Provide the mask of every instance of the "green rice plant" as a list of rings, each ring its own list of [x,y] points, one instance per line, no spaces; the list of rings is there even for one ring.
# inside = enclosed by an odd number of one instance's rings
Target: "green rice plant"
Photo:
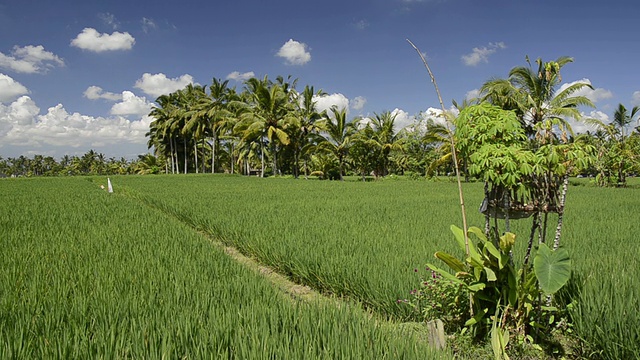
[[[201,175],[191,176],[124,177],[115,181],[122,191],[222,240],[295,280],[325,292],[353,298],[387,317],[406,319],[414,316],[411,308],[396,300],[406,298],[416,281],[414,270],[432,261],[436,249],[460,255],[447,230],[451,223],[460,224],[455,184],[448,182],[387,181],[371,182],[332,182]],[[562,244],[569,252],[574,266],[571,299],[576,301],[571,313],[577,335],[601,350],[604,358],[634,358],[640,351],[640,315],[635,311],[640,287],[639,247],[636,239],[640,229],[636,214],[640,213],[640,200],[635,189],[604,189],[585,186],[571,186],[567,199]],[[526,238],[530,231],[528,222],[511,221],[511,230],[517,237],[513,260],[521,262],[525,254]],[[480,204],[483,194],[482,183],[464,184],[467,208],[472,209]],[[483,224],[483,215],[469,210],[469,224]],[[548,239],[555,229],[549,229]],[[556,222],[551,214],[549,222]]]
[[[353,305],[335,306],[294,301],[278,291],[259,274],[235,262],[202,235],[183,223],[132,198],[117,193],[123,189],[115,182],[116,194],[110,194],[100,189],[97,184],[76,178],[0,180],[0,192],[4,195],[0,210],[0,359],[65,358],[223,358],[246,359],[279,358],[394,358],[452,357],[446,352],[435,352],[413,335],[400,332],[368,315]]]

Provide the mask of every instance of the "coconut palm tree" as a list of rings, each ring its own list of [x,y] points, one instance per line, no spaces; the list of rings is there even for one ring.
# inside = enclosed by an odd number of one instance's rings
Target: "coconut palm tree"
[[[314,86],[306,86],[302,93],[296,94],[293,98],[293,102],[296,106],[295,115],[291,120],[287,127],[287,132],[290,139],[290,145],[293,155],[293,173],[295,178],[299,178],[299,171],[300,167],[299,162],[304,149],[308,149],[318,131],[317,121],[323,118],[324,114],[318,111],[316,105],[316,97],[326,94],[321,90],[315,92]]]
[[[560,70],[567,64],[574,61],[569,57],[559,57],[556,61],[543,62],[539,57],[536,61],[537,69],[533,68],[527,56],[526,61],[528,65],[511,68],[508,79],[492,79],[481,86],[481,100],[487,101],[504,109],[515,111],[529,136],[549,137],[553,135],[551,128],[555,125],[560,128],[561,132],[565,129],[572,132],[566,121],[568,119],[580,120],[581,116],[578,106],[595,106],[587,97],[574,94],[585,88],[593,89],[590,84],[583,82],[576,82],[560,90],[561,77]]]
[[[179,106],[177,93],[171,93],[171,94],[159,96],[156,100],[158,106],[153,108],[149,115],[155,119],[150,125],[150,130],[146,135],[149,139],[147,144],[149,149],[153,147],[158,151],[165,155],[171,161],[171,172],[175,173],[179,172],[178,167],[178,139],[181,138],[178,119],[176,116]]]
[[[270,82],[266,76],[263,80],[253,78],[249,79],[246,83],[250,104],[245,104],[246,110],[241,116],[241,121],[244,125],[238,128],[243,130],[243,140],[262,138],[261,146],[264,146],[264,139],[268,140],[272,162],[272,171],[274,175],[278,173],[277,159],[278,145],[285,146],[289,144],[290,140],[286,130],[287,123],[293,119],[293,109],[289,94],[285,92],[285,86],[275,83]],[[261,151],[262,163],[262,172],[264,175],[264,150]]]
[[[625,142],[628,136],[625,132],[626,128],[633,122],[637,120],[636,117],[640,112],[640,106],[634,106],[630,114],[624,105],[620,103],[615,111],[612,123],[618,130],[619,135],[618,137],[618,141],[621,154],[618,169],[618,183],[626,186],[625,158],[633,157],[633,152],[628,151],[625,145]]]
[[[388,174],[389,157],[391,152],[397,150],[402,151],[401,138],[397,136],[395,129],[395,121],[397,114],[393,114],[388,111],[386,111],[380,114],[374,113],[376,115],[371,119],[371,124],[375,134],[371,140],[377,152],[378,162],[375,172],[376,176],[384,176]]]
[[[339,179],[343,182],[344,166],[348,153],[352,135],[357,131],[352,122],[347,122],[346,108],[338,109],[335,105],[331,109],[332,116],[326,115],[324,119],[319,122],[318,126],[321,131],[321,139],[318,144],[318,149],[327,151],[332,154],[338,159],[339,173]]]
[[[212,83],[209,87],[209,95],[200,98],[196,106],[196,112],[194,121],[205,127],[211,138],[211,172],[214,173],[216,168],[216,162],[217,158],[216,149],[219,145],[221,129],[226,118],[231,116],[231,112],[227,109],[227,105],[230,100],[231,89],[228,86],[229,80],[223,81],[220,79],[213,78]]]

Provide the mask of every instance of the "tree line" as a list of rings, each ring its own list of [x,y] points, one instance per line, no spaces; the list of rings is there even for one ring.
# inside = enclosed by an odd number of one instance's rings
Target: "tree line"
[[[411,125],[398,129],[395,112],[385,111],[366,118],[360,117],[348,118],[347,109],[335,107],[325,111],[318,110],[317,100],[326,93],[308,85],[298,91],[296,78],[278,76],[275,80],[266,77],[248,79],[241,90],[229,86],[229,81],[213,78],[210,85],[188,84],[185,88],[156,98],[157,106],[149,113],[154,119],[146,136],[151,154],[142,155],[135,161],[108,159],[92,150],[81,157],[64,157],[58,162],[51,158],[37,155],[32,158],[0,159],[0,173],[12,175],[65,175],[115,173],[230,173],[265,176],[270,175],[313,176],[325,179],[342,179],[346,175],[383,177],[392,174],[420,177],[447,174],[453,171],[449,138],[455,135],[455,126],[446,126],[445,121],[454,124],[458,113],[469,106],[485,102],[514,112],[525,129],[531,143],[535,144],[541,135],[558,142],[580,142],[596,148],[591,166],[571,175],[593,176],[600,186],[625,185],[627,175],[640,172],[640,131],[632,126],[638,121],[640,110],[637,106],[630,110],[619,104],[610,123],[584,117],[580,111],[581,107],[594,107],[593,103],[578,91],[591,87],[589,83],[577,82],[561,90],[561,68],[574,60],[568,57],[562,57],[548,62],[537,59],[534,66],[527,57],[525,66],[514,67],[506,78],[490,79],[481,86],[479,98],[453,103],[454,111],[439,115],[439,120],[421,113]],[[594,130],[583,134],[573,134],[568,119],[589,123]],[[458,160],[468,179],[467,158],[462,155]],[[542,126],[553,126],[546,130]]]
[[[98,175],[160,174],[163,170],[162,165],[157,163],[157,158],[151,154],[141,154],[134,160],[128,160],[123,157],[119,159],[112,157],[108,158],[102,153],[90,150],[81,156],[74,156],[64,155],[58,160],[51,156],[35,155],[29,158],[23,155],[16,157],[0,158],[0,176],[12,177],[55,176]]]

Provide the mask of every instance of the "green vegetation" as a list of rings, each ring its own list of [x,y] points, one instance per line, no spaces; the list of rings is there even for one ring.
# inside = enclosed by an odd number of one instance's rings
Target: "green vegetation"
[[[640,358],[640,317],[634,309],[638,308],[638,221],[623,217],[638,212],[640,205],[631,191],[577,187],[568,193],[571,175],[593,175],[595,185],[624,187],[640,168],[640,131],[630,129],[640,111],[619,105],[611,124],[583,118],[580,108],[594,105],[580,91],[592,86],[581,81],[561,88],[561,69],[574,60],[562,56],[556,60],[512,69],[506,79],[491,79],[481,87],[480,98],[453,104],[460,113],[446,110],[436,86],[443,114],[424,117],[404,129],[396,129],[396,113],[385,111],[371,118],[348,121],[345,108],[319,112],[315,100],[324,93],[309,86],[299,93],[292,78],[249,79],[240,93],[215,77],[211,86],[192,85],[158,98],[148,136],[149,153],[134,161],[108,159],[92,150],[80,158],[65,156],[59,163],[50,157],[0,159],[0,176],[215,173],[274,176],[267,181],[252,177],[198,175],[194,176],[117,177],[117,196],[97,191],[97,184],[75,180],[4,182],[9,199],[0,209],[10,214],[0,229],[4,248],[0,298],[0,352],[9,357],[166,357],[198,357],[204,354],[244,358],[265,354],[276,357],[414,357],[428,350],[419,338],[398,333],[397,322],[443,319],[456,334],[453,342],[458,355],[473,357],[481,353],[465,350],[466,331],[492,348],[496,360],[513,356]],[[228,245],[298,283],[347,301],[339,307],[289,300],[259,276],[228,259],[207,237]],[[396,181],[399,174],[414,179],[455,172],[458,189],[448,182]],[[599,131],[575,136],[567,120],[593,123]],[[355,177],[363,182],[294,181],[280,177],[336,179]],[[431,280],[419,279],[420,288],[410,289],[418,273],[433,270]],[[466,214],[465,204],[481,204],[481,213]],[[431,264],[433,253],[450,268],[446,270]],[[415,46],[435,84],[435,80],[421,52]],[[568,340],[574,344],[564,347],[552,342]],[[367,175],[384,180],[366,184]],[[375,314],[364,316],[360,305]],[[457,190],[461,213],[454,204]],[[447,231],[451,223],[456,243]],[[468,226],[484,222],[484,229]],[[530,225],[517,219],[532,218]]]
[[[448,224],[459,221],[455,185],[449,182],[436,182],[389,180],[371,183],[300,181],[274,178],[266,180],[244,177],[214,177],[201,175],[184,177],[123,177],[116,180],[121,189],[217,237],[295,280],[325,292],[357,299],[377,312],[397,320],[420,319],[411,307],[397,300],[410,298],[411,284],[418,284],[417,268],[422,273],[427,262],[432,262],[435,250],[444,250],[453,254],[461,254],[448,230]],[[633,214],[640,212],[640,203],[633,189],[614,189],[574,186],[570,190],[565,212],[563,245],[571,255],[574,278],[569,284],[572,294],[579,294],[571,311],[574,333],[600,351],[605,358],[628,358],[638,355],[638,343],[640,315],[633,311],[638,304],[640,252],[635,237],[640,227]],[[470,208],[481,203],[482,183],[464,184]],[[514,248],[514,261],[522,263],[526,250],[525,236],[519,236]],[[515,234],[528,234],[530,223],[512,220],[511,229]],[[472,210],[469,223],[481,223],[483,216]]]
[[[61,179],[0,180],[0,188],[5,200],[1,201],[0,254],[0,359],[61,358],[231,358],[244,359],[267,358],[398,358],[451,357],[446,352],[434,353],[422,341],[385,325],[353,306],[335,306],[298,302],[275,290],[273,286],[258,274],[233,261],[205,237],[179,221],[128,197],[101,191],[97,184],[78,178]]]

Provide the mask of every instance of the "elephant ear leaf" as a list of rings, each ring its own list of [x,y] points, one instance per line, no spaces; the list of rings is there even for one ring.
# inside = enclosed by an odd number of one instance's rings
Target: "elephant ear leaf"
[[[545,243],[539,245],[537,253],[534,259],[534,270],[541,289],[547,294],[552,294],[556,292],[568,282],[571,274],[571,262],[567,249],[561,248],[552,251]]]

